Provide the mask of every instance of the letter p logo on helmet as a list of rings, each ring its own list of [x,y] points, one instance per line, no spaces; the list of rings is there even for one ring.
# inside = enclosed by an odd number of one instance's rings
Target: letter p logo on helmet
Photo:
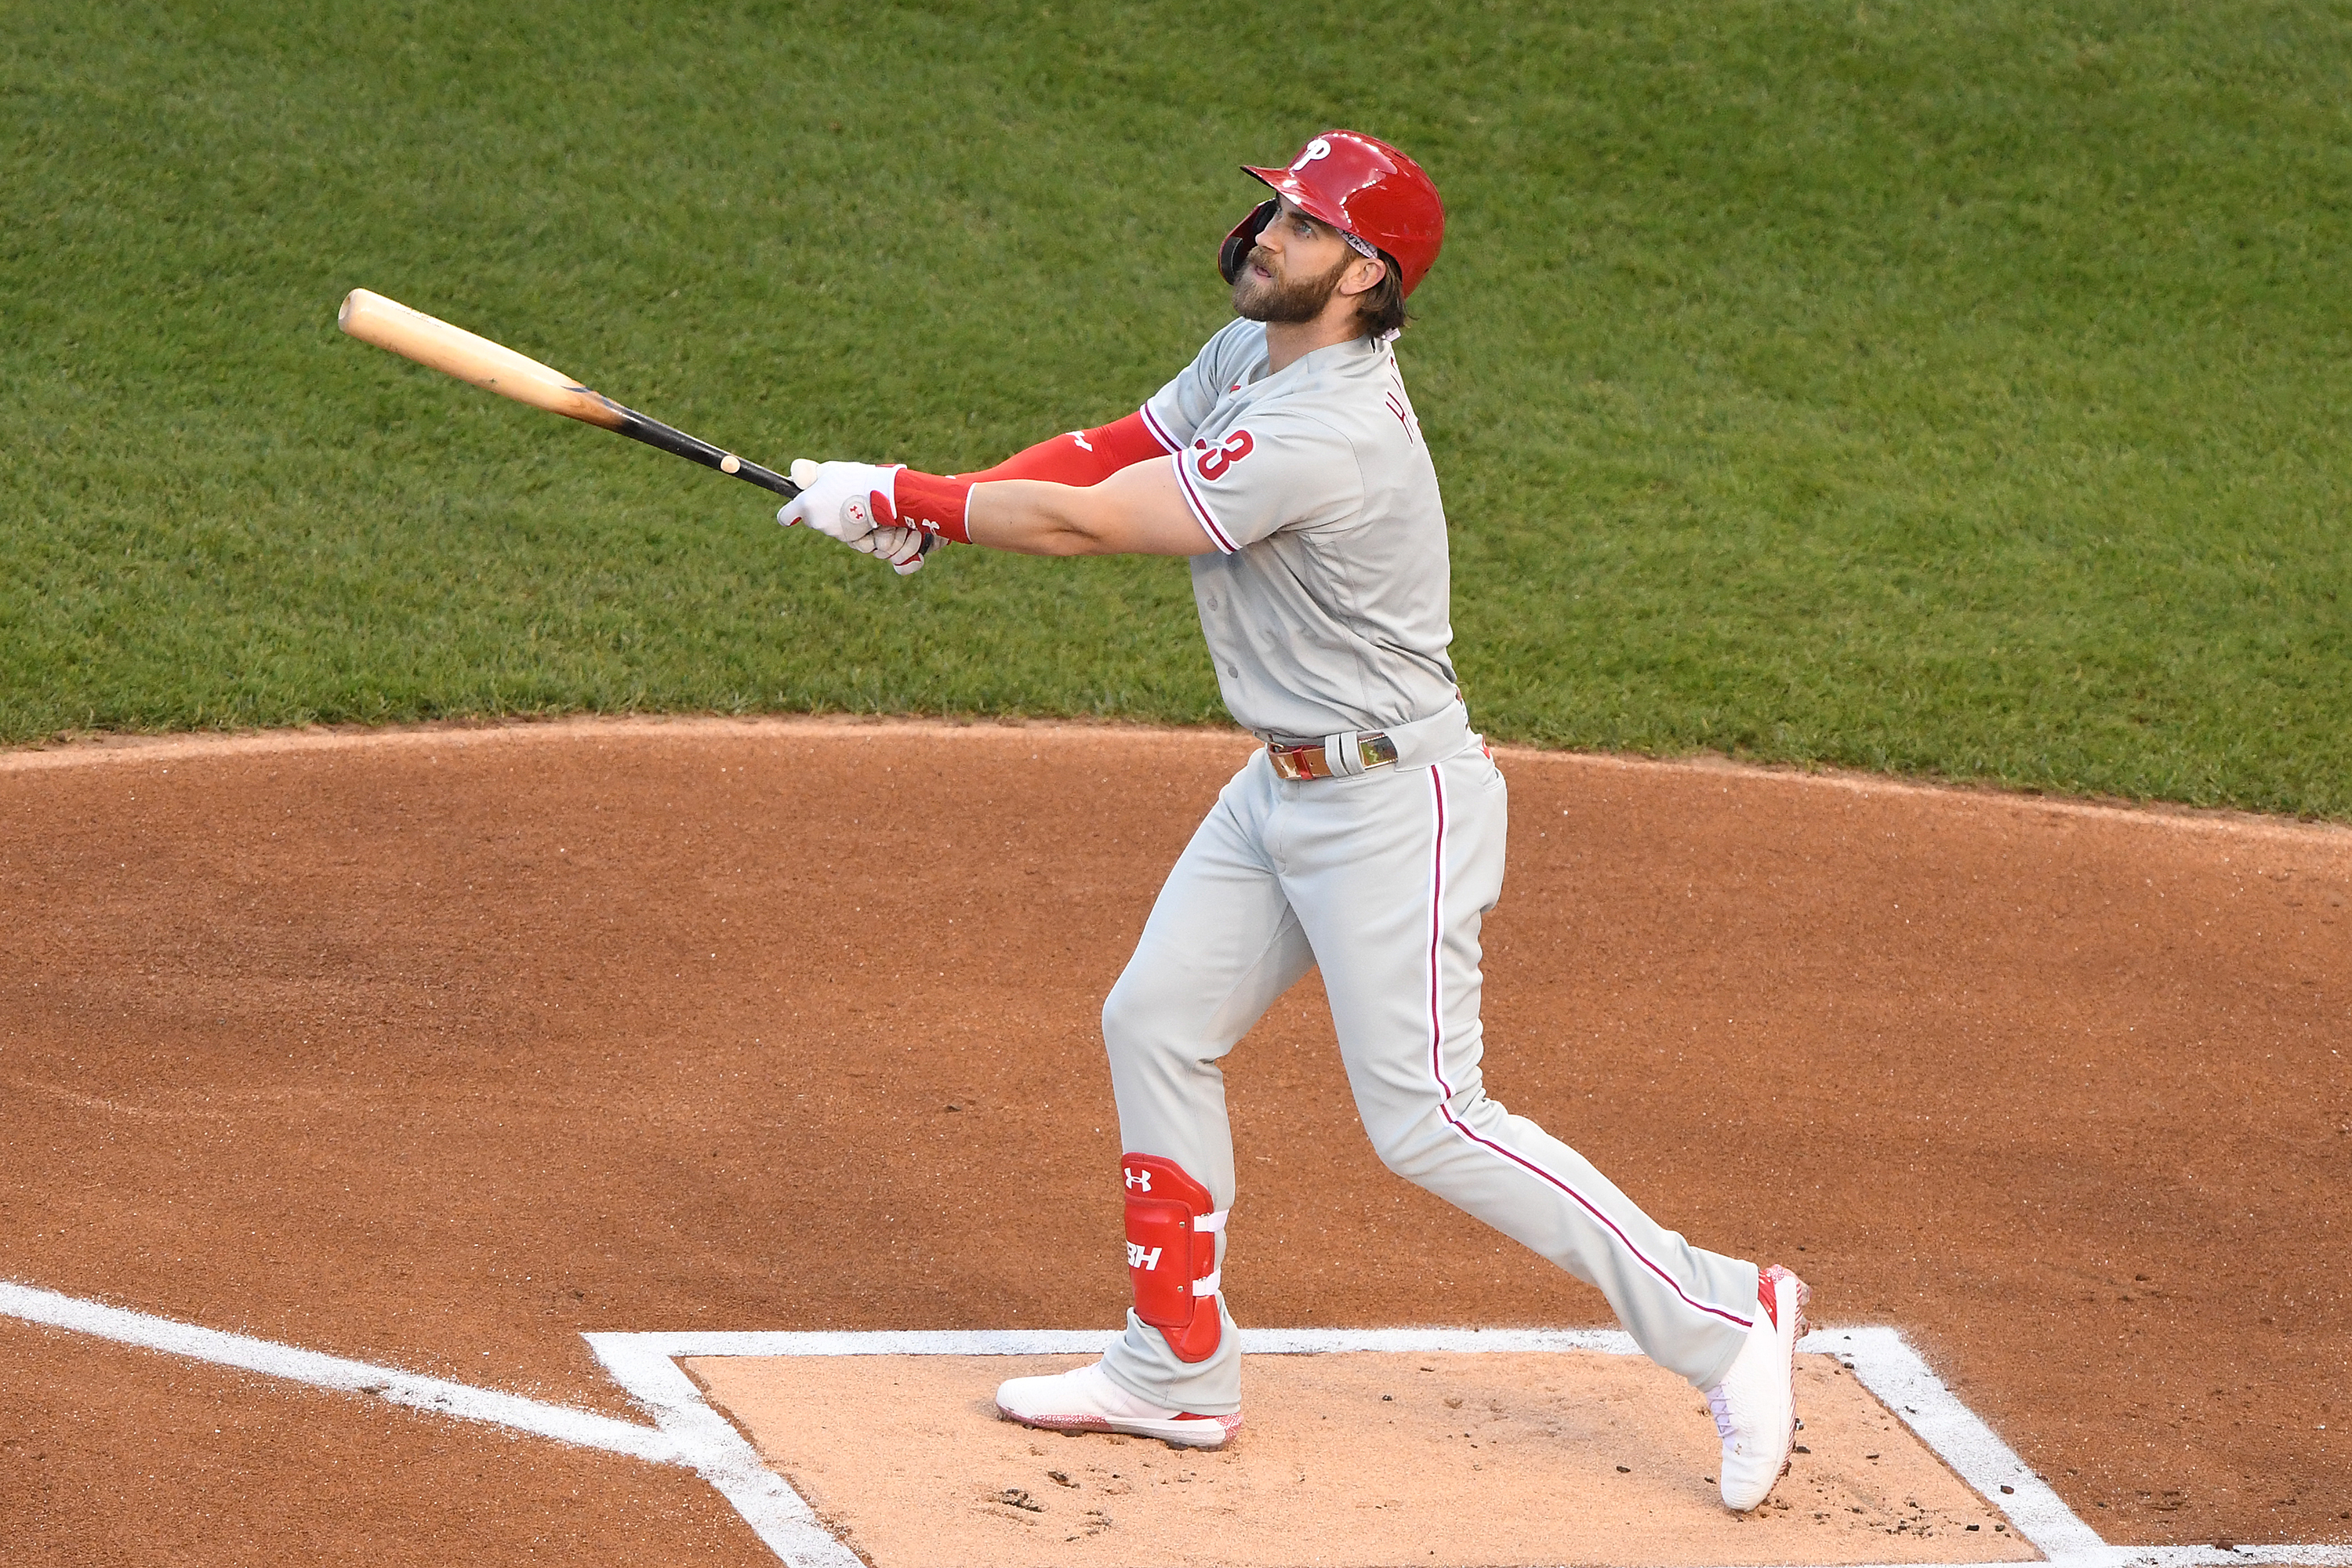
[[[1244,165],[1244,171],[1310,216],[1386,254],[1396,264],[1403,291],[1409,295],[1430,269],[1443,244],[1444,208],[1434,184],[1421,167],[1398,149],[1361,132],[1335,128],[1312,137],[1287,167]],[[1273,208],[1263,206],[1228,237],[1227,248],[1244,252],[1272,216]],[[1220,251],[1222,271],[1230,282],[1242,257]]]

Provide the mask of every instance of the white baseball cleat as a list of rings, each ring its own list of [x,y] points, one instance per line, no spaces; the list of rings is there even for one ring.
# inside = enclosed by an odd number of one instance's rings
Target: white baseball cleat
[[[1239,1414],[1215,1416],[1200,1415],[1155,1405],[1134,1397],[1110,1381],[1098,1363],[1059,1374],[1013,1379],[1001,1384],[995,1398],[1001,1415],[1029,1426],[1066,1432],[1111,1432],[1159,1439],[1175,1446],[1208,1448],[1220,1447],[1242,1422]]]
[[[1763,1272],[1759,1282],[1759,1312],[1750,1327],[1746,1342],[1723,1382],[1706,1395],[1722,1442],[1720,1492],[1726,1507],[1742,1512],[1760,1506],[1790,1464],[1796,1420],[1793,1397],[1793,1346],[1806,1330],[1804,1312],[1811,1289],[1793,1273],[1777,1264]]]

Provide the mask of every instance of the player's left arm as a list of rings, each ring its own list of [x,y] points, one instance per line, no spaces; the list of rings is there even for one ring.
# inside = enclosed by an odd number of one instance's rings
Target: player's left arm
[[[844,542],[860,543],[882,530],[906,526],[956,541],[1029,554],[1065,555],[1128,553],[1185,556],[1213,552],[1218,547],[1188,510],[1170,457],[1128,466],[1097,484],[1076,486],[1034,479],[986,481],[860,463],[794,464],[792,478],[805,484],[802,494],[778,512],[784,524],[804,523]]]

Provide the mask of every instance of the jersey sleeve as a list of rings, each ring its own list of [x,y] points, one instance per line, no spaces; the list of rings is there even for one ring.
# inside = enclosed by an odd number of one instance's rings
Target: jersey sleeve
[[[1180,451],[1192,439],[1200,424],[1214,407],[1231,378],[1231,362],[1246,348],[1242,330],[1254,324],[1238,319],[1210,338],[1186,369],[1169,382],[1142,406],[1140,413],[1146,424],[1169,451]]]
[[[1195,439],[1176,458],[1176,473],[1188,510],[1221,552],[1228,553],[1287,528],[1306,528],[1341,521],[1360,510],[1365,494],[1360,468],[1351,444],[1335,428],[1313,417],[1277,410],[1244,419],[1214,442]]]

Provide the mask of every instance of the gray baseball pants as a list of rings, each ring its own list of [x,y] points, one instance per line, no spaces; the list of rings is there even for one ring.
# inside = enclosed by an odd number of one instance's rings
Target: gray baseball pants
[[[1103,1022],[1125,1151],[1171,1158],[1207,1186],[1220,1210],[1235,1202],[1234,1163],[1220,1062],[1274,1001],[1313,967],[1321,968],[1343,1064],[1365,1129],[1384,1164],[1595,1286],[1650,1358],[1704,1389],[1720,1382],[1741,1348],[1758,1300],[1755,1265],[1696,1248],[1648,1216],[1578,1153],[1483,1093],[1480,921],[1498,899],[1505,862],[1507,785],[1474,734],[1462,749],[1433,765],[1384,767],[1352,776],[1284,781],[1258,751],[1229,783],[1169,876],[1130,962],[1105,1004]],[[1207,1415],[1239,1409],[1239,1350],[1230,1314],[1215,1354],[1188,1364],[1129,1310],[1125,1335],[1105,1357],[1109,1378],[1138,1398]],[[1231,1229],[1217,1237],[1221,1268]]]

